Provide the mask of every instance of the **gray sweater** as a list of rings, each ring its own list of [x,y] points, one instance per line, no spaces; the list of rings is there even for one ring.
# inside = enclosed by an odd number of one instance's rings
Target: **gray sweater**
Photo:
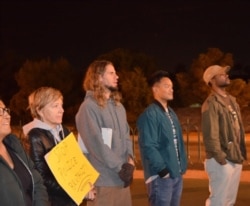
[[[80,107],[76,116],[76,126],[79,133],[88,151],[88,158],[90,162],[93,166],[100,174],[95,186],[123,186],[124,182],[119,178],[118,173],[120,170],[123,163],[127,162],[128,157],[129,155],[133,156],[132,146],[132,142],[130,138],[129,128],[126,117],[126,113],[124,108],[122,104],[120,104],[117,107],[112,99],[108,100],[106,105],[103,109],[98,105],[96,101],[93,97],[91,91],[88,91],[85,98]],[[102,128],[108,128],[112,130],[112,135],[111,148],[104,143],[102,136]]]

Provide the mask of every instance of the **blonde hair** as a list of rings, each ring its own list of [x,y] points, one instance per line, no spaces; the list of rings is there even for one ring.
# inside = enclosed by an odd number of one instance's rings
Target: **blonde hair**
[[[103,84],[99,79],[100,75],[103,75],[106,70],[107,65],[113,65],[113,63],[109,61],[105,60],[96,60],[90,64],[86,73],[85,78],[83,82],[83,89],[86,91],[90,90],[91,91],[92,91],[97,102],[101,107],[104,107],[106,105],[107,99],[105,95],[105,88]],[[121,96],[119,92],[117,91],[112,91],[110,97],[111,98],[114,100],[116,105],[118,105],[119,104],[121,100]]]
[[[40,115],[37,113],[48,104],[59,99],[60,97],[63,101],[63,96],[61,92],[58,90],[54,88],[50,87],[40,87],[29,95],[29,100],[28,98],[29,103],[29,107],[33,118],[41,119]]]

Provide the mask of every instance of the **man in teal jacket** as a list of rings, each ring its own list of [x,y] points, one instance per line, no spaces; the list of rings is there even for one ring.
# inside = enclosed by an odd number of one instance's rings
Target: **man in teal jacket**
[[[137,125],[139,133],[139,144],[142,162],[144,170],[144,176],[148,191],[149,201],[151,206],[179,206],[183,185],[182,174],[187,170],[187,160],[184,145],[181,126],[177,117],[173,109],[169,107],[168,102],[173,99],[173,84],[167,72],[163,71],[158,71],[153,74],[149,80],[149,84],[152,88],[154,98],[154,102],[146,108],[146,109],[140,116],[137,122]]]

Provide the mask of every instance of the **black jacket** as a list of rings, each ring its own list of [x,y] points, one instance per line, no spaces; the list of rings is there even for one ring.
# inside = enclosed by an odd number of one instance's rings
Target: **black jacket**
[[[13,151],[16,156],[20,159],[23,164],[27,169],[31,175],[32,179],[32,188],[31,188],[33,195],[33,201],[32,206],[49,206],[48,195],[45,186],[43,185],[43,181],[39,173],[34,169],[34,165],[30,158],[26,154],[20,142],[17,137],[11,134],[6,136],[3,142],[8,149]],[[13,170],[9,166],[1,156],[0,159],[0,206],[27,206],[23,198],[23,194],[24,192],[22,188],[22,184]]]
[[[53,134],[49,131],[44,129],[38,128],[34,128],[29,131],[28,136],[30,144],[30,155],[35,164],[36,169],[39,171],[42,176],[44,180],[44,183],[47,188],[47,189],[52,206],[74,206],[76,205],[73,201],[69,196],[58,183],[55,178],[48,166],[46,162],[44,157],[46,153],[47,153],[56,145],[54,139]],[[69,134],[69,130],[65,127],[63,127],[64,133],[64,137],[61,133],[60,135],[61,139],[65,137]]]

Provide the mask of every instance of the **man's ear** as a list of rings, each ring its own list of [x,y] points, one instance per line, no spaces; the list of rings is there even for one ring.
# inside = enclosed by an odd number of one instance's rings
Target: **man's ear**
[[[213,82],[214,84],[215,78],[214,76],[208,83],[209,86],[209,83],[212,87]]]
[[[157,91],[157,87],[154,85],[152,88],[152,92],[155,93]]]

